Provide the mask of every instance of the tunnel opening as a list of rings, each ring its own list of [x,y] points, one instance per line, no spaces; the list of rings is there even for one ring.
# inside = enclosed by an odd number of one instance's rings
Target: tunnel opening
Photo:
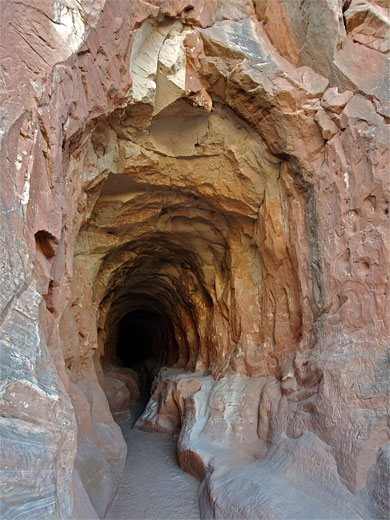
[[[138,374],[139,389],[142,397],[150,397],[152,382],[159,369],[163,366],[174,366],[178,360],[178,347],[172,322],[168,316],[152,310],[138,309],[127,313],[119,321],[116,332],[116,345],[115,360],[120,366],[132,369]]]
[[[102,321],[103,353],[102,362],[105,382],[111,378],[111,383],[104,386],[111,410],[119,410],[118,396],[127,392],[122,388],[120,392],[112,386],[112,378],[122,380],[127,386],[130,393],[130,403],[123,402],[121,406],[122,413],[128,406],[133,420],[142,413],[153,392],[155,380],[162,368],[183,368],[189,364],[188,343],[188,331],[196,328],[195,318],[189,320],[190,304],[178,286],[177,273],[171,262],[153,262],[153,272],[157,265],[165,271],[163,276],[152,273],[145,273],[145,268],[152,253],[147,253],[141,268],[127,265],[122,272],[121,278],[115,280],[113,291],[107,294],[100,307]],[[127,415],[121,413],[117,415],[113,417],[121,419]],[[168,272],[174,277],[170,278]],[[135,386],[137,391],[133,392]]]
[[[192,371],[204,369],[207,359],[207,349],[213,304],[212,299],[205,286],[205,279],[201,267],[201,253],[210,255],[205,248],[196,250],[190,239],[198,241],[199,231],[192,225],[188,233],[167,234],[162,232],[146,234],[131,242],[124,237],[122,245],[108,252],[101,265],[94,286],[95,299],[99,302],[98,323],[99,350],[97,355],[103,365],[104,379],[115,366],[117,371],[127,369],[135,371],[140,391],[150,396],[153,381],[163,367]],[[201,348],[205,350],[204,358],[198,354]]]
[[[125,315],[121,320],[118,326],[117,339],[117,357],[122,364],[131,368],[136,368],[137,365],[148,359],[153,358],[153,355],[156,350],[154,343],[157,339],[158,333],[162,331],[162,327],[163,319],[157,314],[145,311],[134,311]],[[161,342],[161,348],[164,349],[165,345]]]

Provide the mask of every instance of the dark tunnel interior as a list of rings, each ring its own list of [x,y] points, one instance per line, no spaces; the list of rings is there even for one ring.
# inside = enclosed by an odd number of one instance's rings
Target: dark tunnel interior
[[[135,310],[126,314],[119,322],[117,332],[117,346],[116,355],[118,359],[124,366],[136,369],[145,361],[150,360],[153,364],[160,365],[166,364],[171,365],[177,361],[178,355],[178,350],[173,326],[169,317],[154,311],[146,310]]]

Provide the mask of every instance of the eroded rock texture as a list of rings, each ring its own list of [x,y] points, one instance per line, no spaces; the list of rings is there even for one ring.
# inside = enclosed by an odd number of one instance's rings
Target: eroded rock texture
[[[142,362],[147,377],[160,371],[139,427],[180,434],[177,449],[182,468],[203,480],[201,500],[203,515],[219,518],[385,518],[389,511],[388,345],[389,341],[389,90],[388,86],[389,12],[386,1],[296,0],[153,0],[149,1],[83,0],[17,2],[3,1],[1,7],[2,106],[1,163],[1,420],[2,518],[102,518],[114,495],[127,450],[117,420],[127,419],[129,403],[139,397],[139,376],[131,370]]]

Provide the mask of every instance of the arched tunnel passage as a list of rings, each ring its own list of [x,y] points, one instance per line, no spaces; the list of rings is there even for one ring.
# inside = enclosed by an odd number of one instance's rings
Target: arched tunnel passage
[[[272,155],[257,134],[233,113],[218,104],[210,114],[196,108],[194,115],[183,100],[155,118],[150,131],[150,142],[140,135],[135,145],[123,139],[123,122],[113,119],[109,129],[104,122],[96,128],[91,145],[98,154],[102,143],[116,149],[111,169],[102,175],[98,185],[92,188],[93,209],[79,232],[75,252],[74,268],[80,287],[80,307],[76,294],[72,308],[89,316],[89,340],[97,335],[97,348],[94,360],[101,385],[115,408],[120,384],[111,379],[123,380],[123,370],[138,372],[138,384],[146,379],[149,391],[160,368],[166,367],[219,379],[229,373],[281,378],[286,360],[305,331],[302,316],[302,296],[298,277],[296,244],[302,228],[288,227],[292,217],[301,216],[302,197],[294,183],[288,166]],[[153,391],[162,381],[164,369],[153,385]],[[91,299],[91,306],[84,306],[84,293]],[[203,147],[196,146],[201,134]]]
[[[150,367],[155,371],[164,366],[192,370],[206,365],[208,353],[207,347],[210,335],[210,324],[213,313],[213,300],[206,286],[205,275],[200,267],[202,263],[201,253],[209,255],[208,262],[212,263],[213,259],[206,247],[199,247],[199,251],[195,254],[190,234],[175,233],[170,237],[162,233],[154,233],[130,242],[125,242],[106,256],[102,264],[94,287],[97,301],[100,301],[98,327],[102,330],[101,355],[103,365],[118,363],[141,372]],[[219,268],[211,264],[212,272]],[[193,225],[192,234],[198,233]],[[216,254],[222,255],[218,249]]]
[[[207,328],[211,314],[211,299],[205,288],[201,273],[191,252],[167,242],[161,242],[153,248],[152,242],[156,235],[145,241],[128,244],[107,257],[97,278],[110,281],[104,288],[105,294],[100,305],[99,328],[102,332],[102,361],[104,377],[104,386],[111,410],[118,410],[119,405],[116,401],[119,394],[113,386],[112,379],[135,377],[143,403],[151,396],[152,384],[161,368],[169,369],[194,370],[198,366],[199,350],[207,342]],[[113,261],[117,262],[121,258],[120,268],[112,269]]]
[[[134,393],[129,397],[134,403],[128,407],[132,410],[131,414],[134,421],[141,414],[151,394],[152,383],[160,368],[172,366],[177,363],[179,356],[179,350],[171,317],[167,314],[142,304],[139,308],[135,307],[120,318],[113,331],[114,345],[110,358],[109,367],[115,366],[129,377],[133,374],[139,391]],[[127,295],[132,302],[131,295]]]

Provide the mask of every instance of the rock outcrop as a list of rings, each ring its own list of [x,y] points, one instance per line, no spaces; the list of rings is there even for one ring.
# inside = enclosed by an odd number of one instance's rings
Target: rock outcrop
[[[158,0],[127,2],[107,0],[4,1],[1,6],[1,283],[0,303],[1,379],[2,518],[102,518],[113,497],[127,452],[121,431],[113,417],[126,418],[129,403],[139,396],[137,375],[122,366],[131,353],[134,365],[147,359],[144,378],[163,366],[172,367],[159,373],[140,427],[179,434],[178,455],[181,467],[203,480],[201,501],[204,514],[220,518],[385,518],[389,511],[389,378],[389,129],[389,10],[386,1],[303,0]]]
[[[140,396],[139,390],[137,382],[138,378],[136,373],[131,369],[125,369],[120,367],[110,366],[104,371],[104,384],[103,388],[108,401],[110,410],[116,422],[127,421],[130,417],[130,403],[137,402]]]

